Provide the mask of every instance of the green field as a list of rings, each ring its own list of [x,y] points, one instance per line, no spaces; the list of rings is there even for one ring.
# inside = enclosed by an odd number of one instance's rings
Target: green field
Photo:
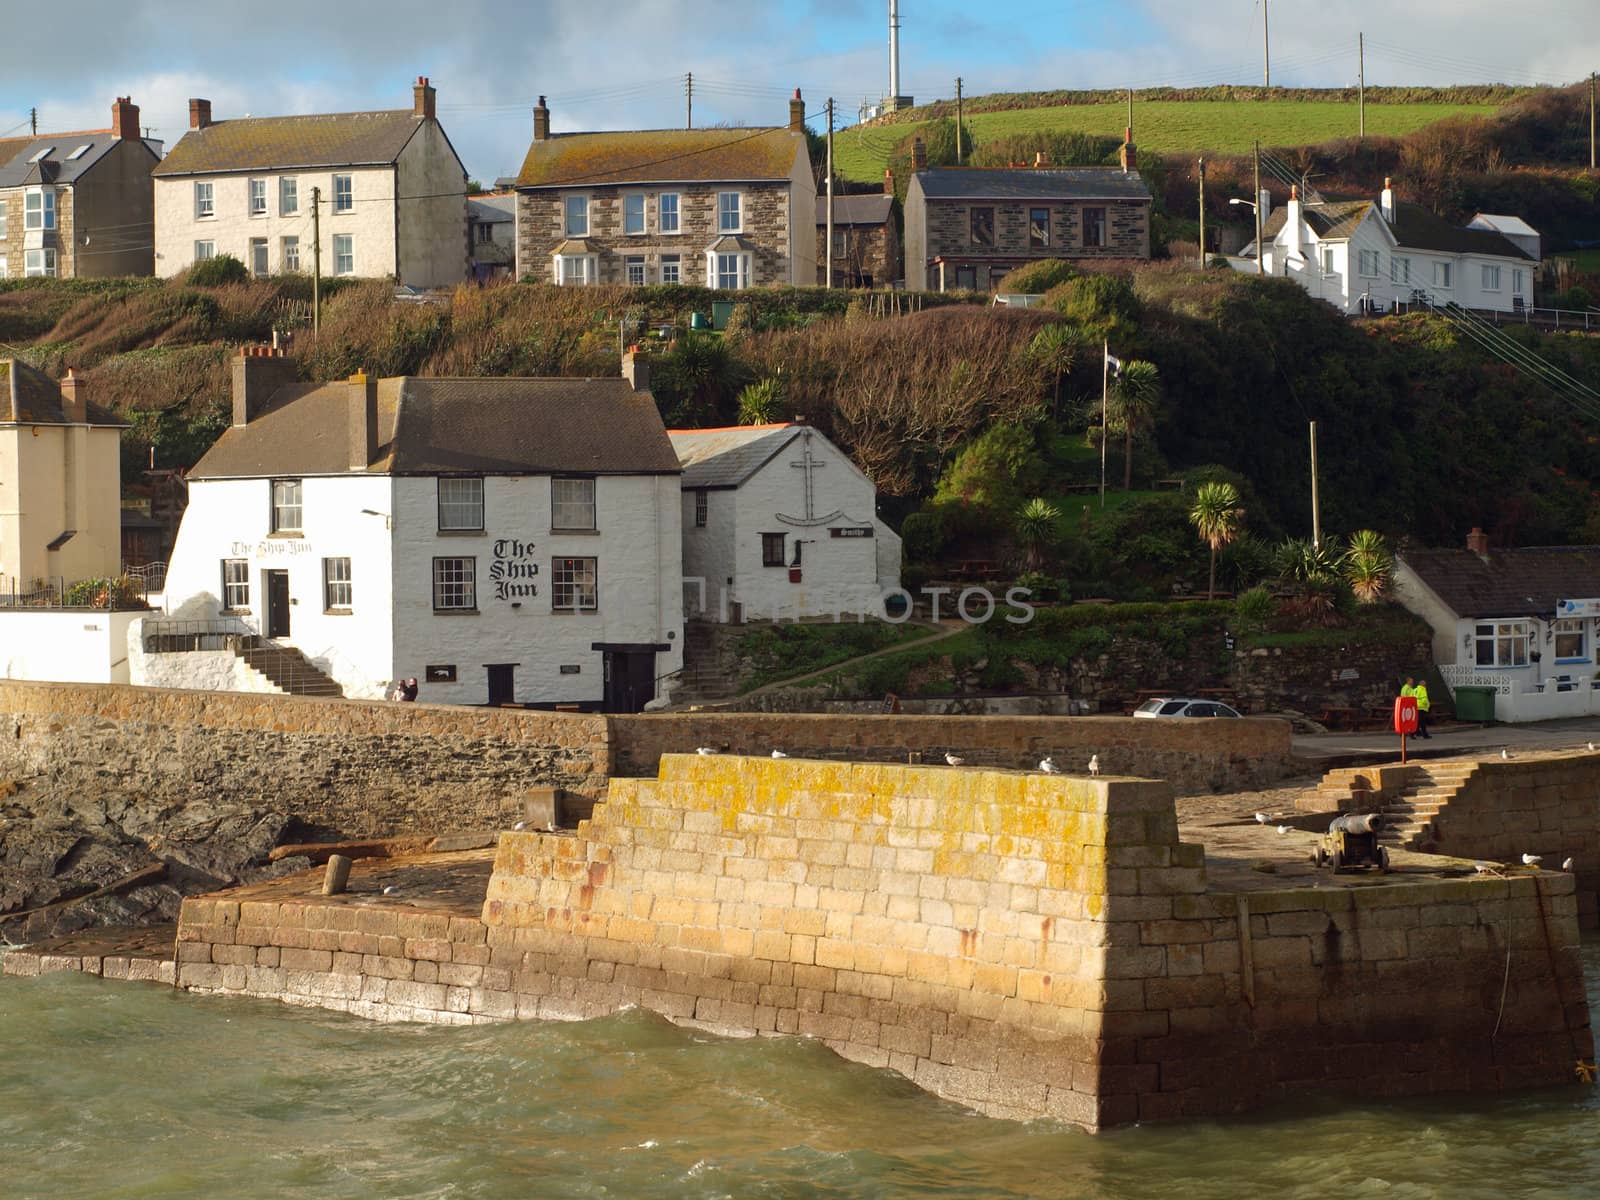
[[[1357,106],[1336,101],[1147,101],[1134,105],[1135,141],[1144,150],[1168,155],[1188,152],[1245,153],[1258,137],[1265,147],[1312,144],[1357,134]],[[1037,130],[1070,131],[1121,137],[1128,115],[1124,103],[1105,103],[977,113],[965,119],[976,143]],[[846,179],[881,181],[889,155],[900,141],[922,126],[911,123],[849,128],[835,138],[836,167]],[[1446,117],[1458,115],[1483,116],[1496,111],[1498,105],[1431,103],[1366,105],[1366,129],[1371,135],[1399,136]]]

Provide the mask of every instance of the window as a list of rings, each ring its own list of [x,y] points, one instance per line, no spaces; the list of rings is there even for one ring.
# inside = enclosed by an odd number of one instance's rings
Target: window
[[[1586,630],[1587,620],[1582,618],[1564,618],[1553,621],[1554,653],[1557,660],[1587,660],[1586,649]]]
[[[4,199],[0,197],[0,241],[3,241],[7,235],[7,217],[8,205]]]
[[[1483,291],[1499,291],[1501,287],[1501,268],[1496,265],[1484,265],[1481,269],[1481,279]]]
[[[214,202],[214,183],[205,181],[197,181],[194,185],[195,216],[201,219],[211,218],[215,216]]]
[[[625,281],[628,285],[641,286],[646,282],[645,275],[645,260],[643,256],[628,256],[624,258]]]
[[[737,192],[719,192],[718,197],[718,231],[724,233],[737,233],[742,231],[742,195]]]
[[[249,249],[250,269],[253,275],[259,278],[265,278],[269,273],[268,248],[268,241],[264,238],[254,238],[249,240]]]
[[[6,255],[0,252],[0,279],[4,279],[8,277],[8,264]]]
[[[1513,269],[1513,289],[1515,295],[1522,296],[1524,288],[1524,273],[1522,269]]]
[[[567,196],[564,202],[565,224],[565,236],[573,238],[589,236],[588,200],[587,196]]]
[[[596,530],[595,482],[593,478],[558,478],[551,479],[551,529],[556,530],[591,531]]]
[[[57,273],[56,249],[47,248],[25,250],[25,276],[32,277],[40,276],[53,278]]]
[[[976,270],[973,266],[962,266],[958,265],[955,269],[955,289],[960,290],[975,290],[977,285]]]
[[[552,611],[592,611],[597,609],[597,558],[557,558],[552,560]]]
[[[566,286],[582,286],[594,284],[597,278],[596,255],[563,255],[556,258],[556,283]]]
[[[1411,263],[1409,258],[1398,256],[1391,256],[1390,278],[1392,283],[1409,283],[1411,278],[1410,271]]]
[[[55,193],[53,188],[33,188],[26,191],[24,201],[24,230],[49,230],[56,228],[55,201]]]
[[[848,235],[846,230],[836,230],[833,239],[833,253],[835,258],[845,258],[848,253]]]
[[[1360,275],[1364,277],[1377,277],[1380,272],[1379,252],[1375,250],[1361,249],[1358,255],[1358,270]]]
[[[1107,210],[1103,207],[1085,207],[1083,211],[1083,246],[1087,248],[1101,248],[1107,246]]]
[[[712,271],[709,286],[722,289],[735,290],[749,287],[749,269],[750,255],[742,253],[712,255]]]
[[[660,282],[664,284],[676,284],[681,282],[680,257],[676,255],[663,255],[660,262]]]
[[[333,236],[332,243],[334,258],[334,275],[354,274],[353,252],[353,235],[345,234]]]
[[[1050,232],[1049,225],[1050,213],[1047,208],[1030,208],[1029,213],[1029,243],[1031,248],[1047,248],[1050,244]]]
[[[289,236],[281,239],[281,269],[285,272],[298,272],[300,268],[300,259],[299,240],[297,236]]]
[[[990,207],[972,208],[969,213],[970,240],[974,246],[992,246],[994,242],[994,210],[991,206]]]
[[[248,183],[249,211],[250,216],[265,216],[267,212],[267,181],[263,179],[250,179]]]
[[[210,240],[203,240],[194,242],[194,261],[201,261],[215,257],[215,242]]]
[[[223,607],[229,611],[240,611],[247,610],[249,606],[249,589],[248,562],[244,559],[224,559],[222,563],[222,581]]]
[[[694,508],[694,527],[702,528],[706,527],[708,515],[708,492],[704,489],[699,489],[695,491]]]
[[[785,559],[785,533],[762,533],[761,537],[762,551],[762,563],[764,567],[783,567],[787,565]]]
[[[1452,263],[1435,262],[1432,264],[1433,270],[1433,285],[1442,288],[1450,288],[1452,284]]]
[[[323,558],[324,601],[326,610],[348,610],[352,608],[353,591],[352,586],[351,559],[347,557]]]
[[[491,224],[484,222],[474,226],[474,237],[477,244],[487,244],[493,242],[493,228]]]
[[[472,557],[436,557],[433,561],[433,606],[435,611],[449,611],[472,610],[476,609],[475,576],[476,559]]]
[[[1482,623],[1475,625],[1475,665],[1479,667],[1517,667],[1529,665],[1530,623],[1525,621]]]
[[[87,143],[79,146],[67,155],[67,161],[73,161],[79,159],[92,148],[93,143]]]
[[[484,482],[482,478],[464,477],[439,477],[438,482],[438,528],[442,531],[481,531],[484,527]]]
[[[36,164],[48,158],[55,149],[55,145],[48,145],[37,151],[27,160],[29,164]]]
[[[1335,255],[1332,246],[1326,246],[1321,248],[1321,254],[1322,272],[1326,275],[1332,275],[1336,273],[1335,266]]]
[[[272,485],[272,518],[271,529],[273,533],[286,533],[299,534],[302,530],[302,484],[300,480],[273,480]]]
[[[627,235],[641,235],[645,233],[645,197],[641,194],[628,194],[623,197],[623,232]]]
[[[675,193],[665,193],[658,198],[658,217],[659,231],[663,234],[675,234],[680,232],[680,196]]]
[[[348,174],[337,174],[332,177],[333,200],[332,205],[332,211],[336,213],[349,212],[353,210],[353,177]]]
[[[281,177],[279,183],[280,215],[292,215],[298,213],[298,184],[297,177]]]

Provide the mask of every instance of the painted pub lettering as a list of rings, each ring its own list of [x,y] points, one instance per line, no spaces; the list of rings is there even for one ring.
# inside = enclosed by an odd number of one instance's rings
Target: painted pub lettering
[[[536,580],[539,573],[539,565],[534,559],[536,548],[535,542],[506,538],[495,540],[492,553],[493,560],[489,569],[489,577],[494,587],[495,600],[517,600],[536,597],[538,593]]]

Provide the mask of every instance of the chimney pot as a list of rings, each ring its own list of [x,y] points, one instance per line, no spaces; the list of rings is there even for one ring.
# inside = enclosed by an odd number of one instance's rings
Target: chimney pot
[[[884,194],[893,196],[895,188],[895,180],[892,170],[886,168],[884,175],[884,184],[883,186]]]
[[[430,85],[428,77],[419,75],[414,86],[414,115],[428,119],[434,119],[436,115],[436,90]]]
[[[1395,219],[1395,198],[1390,177],[1385,177],[1384,184],[1379,203],[1381,213],[1385,220],[1392,225]]]
[[[533,110],[534,138],[535,142],[549,140],[549,121],[550,117],[545,95],[539,95],[537,103]]]
[[[796,88],[793,97],[789,103],[789,123],[788,127],[791,132],[802,133],[804,129],[805,107],[800,88]]]
[[[1125,128],[1125,140],[1120,149],[1119,156],[1121,168],[1125,173],[1131,173],[1137,169],[1137,156],[1136,147],[1132,140],[1131,128]]]
[[[650,392],[650,364],[647,357],[630,350],[622,356],[621,367],[621,375],[632,387],[635,392]]]
[[[246,425],[264,410],[273,394],[282,387],[295,382],[296,372],[293,360],[282,354],[274,356],[268,348],[257,345],[242,346],[237,357],[232,360],[232,375],[233,425],[239,427]]]
[[[112,127],[116,137],[122,140],[138,140],[140,136],[139,115],[140,111],[138,106],[131,103],[131,97],[117,97],[112,108],[113,114]]]
[[[63,416],[69,424],[84,424],[87,418],[86,405],[86,381],[76,375],[70,367],[66,376],[60,383]]]
[[[212,124],[212,103],[207,99],[191,98],[189,102],[190,118],[190,129],[201,130]]]

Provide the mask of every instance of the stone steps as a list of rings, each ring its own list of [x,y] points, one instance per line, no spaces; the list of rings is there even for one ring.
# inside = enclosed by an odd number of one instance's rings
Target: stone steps
[[[235,653],[246,665],[269,681],[279,692],[294,695],[343,698],[342,687],[308,660],[299,649],[252,638],[251,644],[235,646]]]

